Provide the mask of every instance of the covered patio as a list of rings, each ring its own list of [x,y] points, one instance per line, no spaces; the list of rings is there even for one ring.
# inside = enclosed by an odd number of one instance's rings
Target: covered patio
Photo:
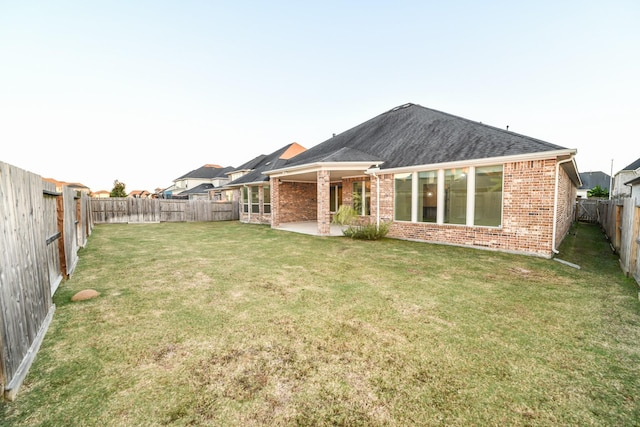
[[[316,221],[306,221],[302,222],[295,222],[285,223],[281,224],[274,229],[285,231],[294,232],[302,234],[313,235],[317,236],[321,235],[318,231],[318,225]],[[342,227],[338,225],[331,224],[329,234],[322,234],[325,236],[336,237],[343,236]]]
[[[327,162],[318,162],[274,170],[264,173],[270,177],[272,196],[272,228],[298,232],[312,235],[329,236],[337,236],[342,235],[341,229],[331,223],[332,210],[337,208],[342,203],[351,204],[351,194],[350,187],[343,193],[340,201],[335,200],[332,209],[331,187],[342,187],[355,179],[364,182],[370,180],[367,171],[381,162],[376,160],[361,160],[359,161]]]

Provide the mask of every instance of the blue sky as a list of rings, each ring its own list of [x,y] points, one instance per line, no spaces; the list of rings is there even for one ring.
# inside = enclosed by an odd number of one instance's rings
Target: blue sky
[[[0,160],[47,177],[87,184],[92,190],[111,189],[115,178],[127,184],[127,190],[168,187],[174,179],[209,162],[236,167],[259,154],[267,154],[293,141],[308,148],[400,104],[411,102],[551,142],[578,151],[577,161],[580,171],[600,170],[609,173],[613,158],[615,172],[640,157],[640,142],[636,131],[640,115],[640,1],[555,1],[507,2],[435,1],[267,2],[243,1],[16,1],[0,0]]]

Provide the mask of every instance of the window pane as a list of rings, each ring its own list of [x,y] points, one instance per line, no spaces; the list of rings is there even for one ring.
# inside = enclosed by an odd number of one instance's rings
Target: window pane
[[[362,205],[363,207],[362,198],[362,182],[353,182],[352,191],[352,202],[354,210],[360,215],[362,212]]]
[[[396,174],[394,177],[395,213],[395,220],[402,221],[411,221],[412,201],[412,175],[410,172],[405,174]]]
[[[365,190],[364,199],[364,215],[370,215],[370,190],[371,184],[370,186],[370,181],[366,181],[364,186]]]
[[[495,166],[481,167],[476,168],[475,187],[475,203],[474,224],[482,226],[501,226],[502,198],[503,168],[502,165]]]
[[[422,222],[437,222],[437,171],[428,171],[418,173],[418,190],[419,194],[418,199],[418,220]]]
[[[258,204],[259,202],[259,197],[258,188],[256,187],[250,187],[251,201],[252,204]]]
[[[265,204],[270,204],[270,186],[264,186],[263,189],[263,199]]]
[[[458,168],[445,170],[445,193],[444,222],[452,224],[466,224],[467,178],[468,168]]]

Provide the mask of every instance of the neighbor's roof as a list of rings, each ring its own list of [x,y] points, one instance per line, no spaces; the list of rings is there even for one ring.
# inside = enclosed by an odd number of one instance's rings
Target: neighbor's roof
[[[187,190],[181,192],[176,196],[183,196],[191,194],[201,194],[206,193],[211,189],[215,188],[214,184],[208,183],[198,184],[197,186]]]
[[[279,168],[285,165],[287,160],[294,159],[299,153],[303,153],[306,149],[299,144],[294,142],[283,147],[264,157],[254,166],[250,172],[227,184],[227,186],[233,186],[252,183],[269,181],[269,177],[262,173]]]
[[[628,170],[634,171],[640,168],[640,158],[638,158],[638,159],[629,165],[622,169],[622,171],[630,171]]]
[[[234,171],[249,170],[255,169],[264,159],[267,155],[262,154],[258,156],[238,167],[231,171],[227,172],[227,174],[232,174]]]
[[[385,169],[489,158],[522,155],[568,149],[540,140],[414,104],[409,103],[392,109],[323,142],[298,155],[286,163],[285,167],[327,162],[383,161],[379,168]]]
[[[235,169],[232,167],[222,167],[218,165],[207,164],[197,169],[193,170],[186,174],[176,179],[175,181],[182,179],[192,178],[195,179],[210,179],[220,177],[225,177],[226,173]]]
[[[591,171],[589,172],[584,172],[579,174],[580,178],[582,182],[582,186],[578,189],[591,189],[599,185],[603,189],[610,190],[610,176],[604,172],[598,171]]]

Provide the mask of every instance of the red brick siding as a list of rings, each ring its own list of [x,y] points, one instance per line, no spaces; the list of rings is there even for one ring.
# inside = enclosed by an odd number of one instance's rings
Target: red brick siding
[[[278,224],[290,222],[309,221],[317,221],[317,183],[280,182],[279,186],[279,201]],[[275,207],[274,202],[272,198],[272,207]]]
[[[559,169],[558,196],[558,200],[556,224],[556,248],[558,247],[569,231],[571,226],[575,220],[576,208],[577,186],[573,185],[568,175],[561,166]]]

